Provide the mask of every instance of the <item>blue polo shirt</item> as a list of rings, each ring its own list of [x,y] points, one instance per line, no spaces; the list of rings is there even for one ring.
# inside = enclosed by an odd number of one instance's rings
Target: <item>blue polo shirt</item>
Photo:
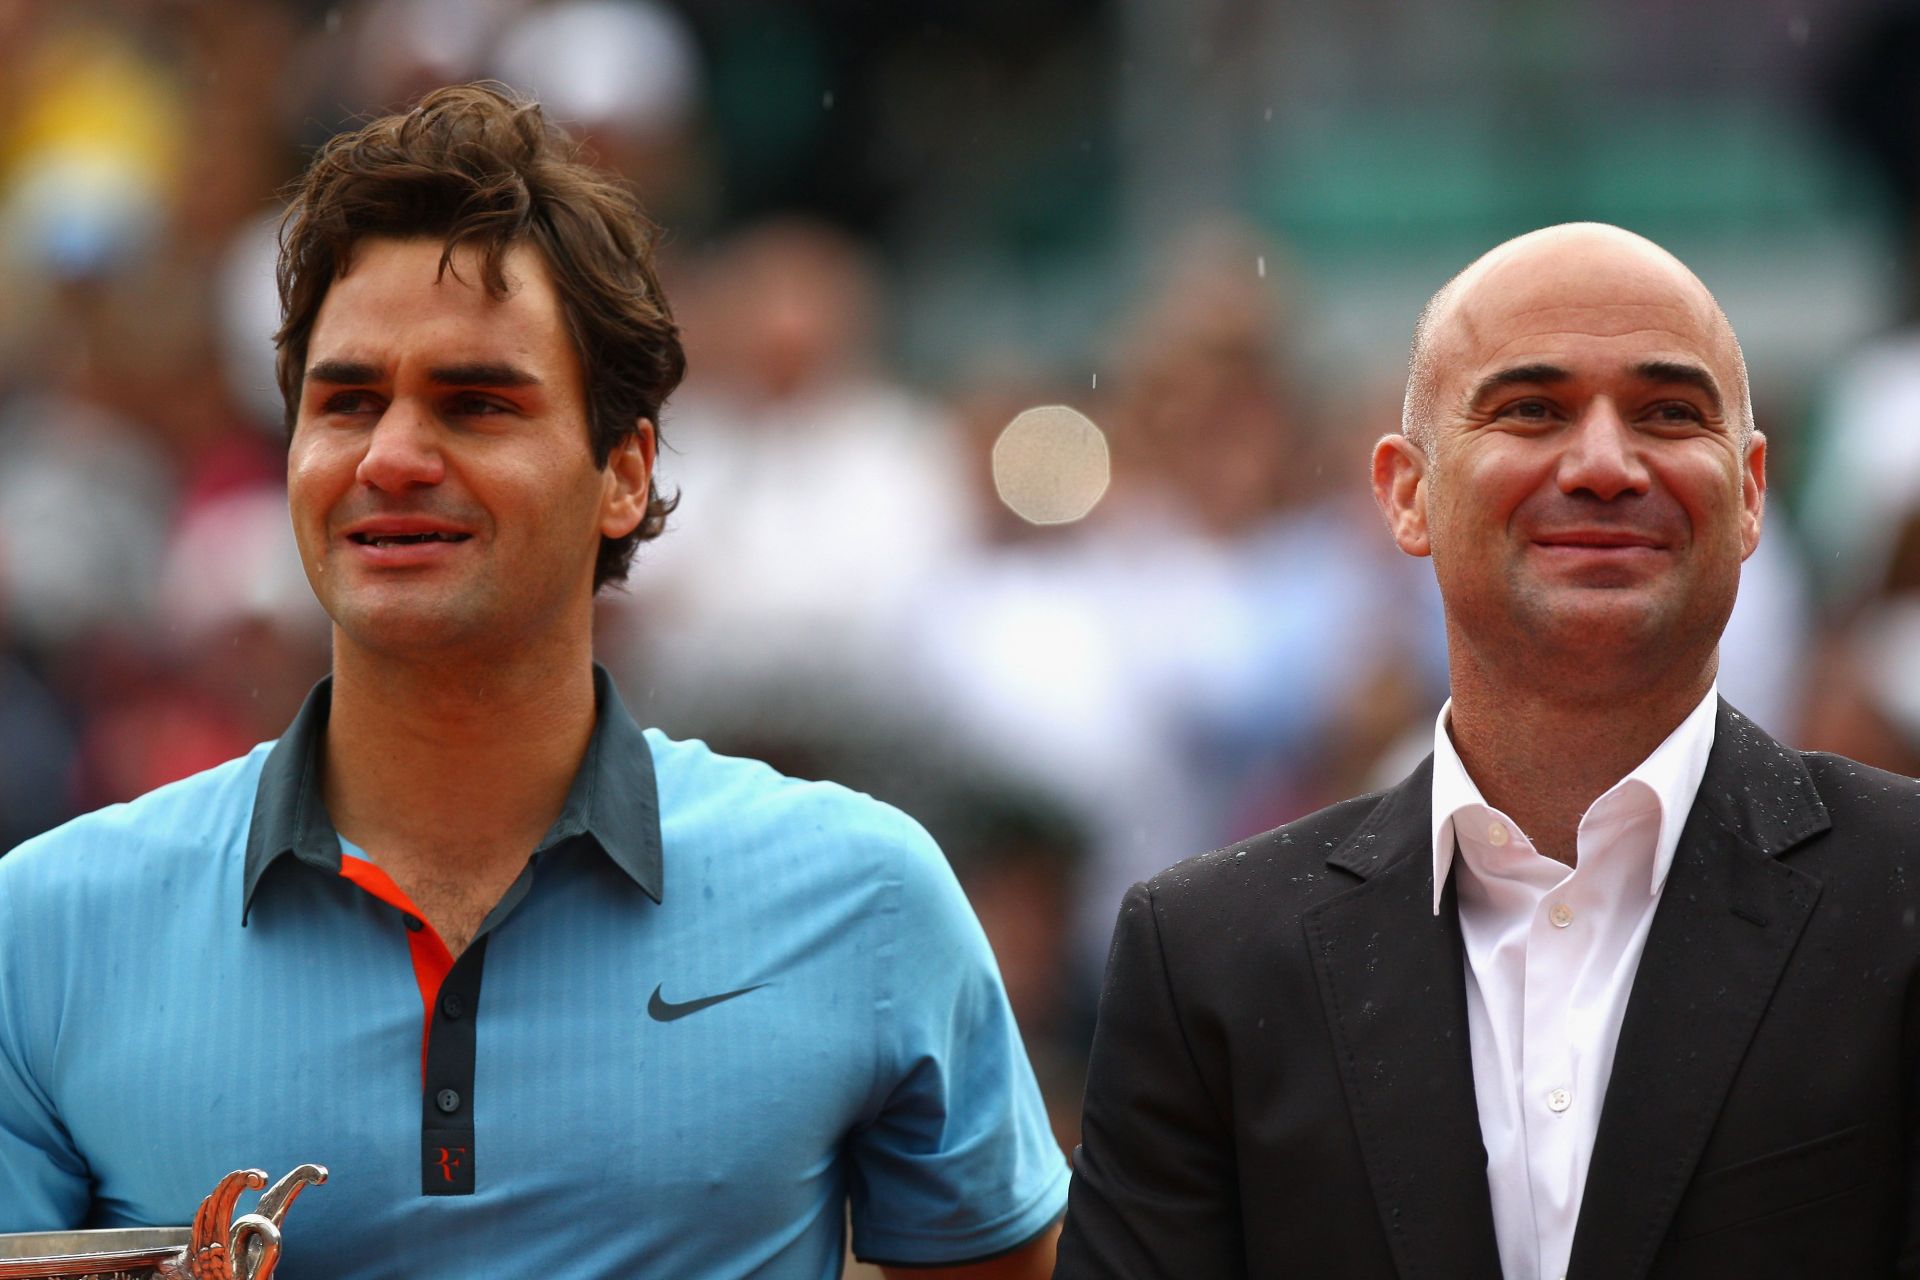
[[[1007,1251],[1043,1231],[1064,1208],[1067,1177],[987,944],[939,850],[912,820],[873,799],[639,729],[597,668],[598,723],[562,813],[469,948],[456,960],[377,865],[334,833],[317,780],[330,686],[322,682],[278,744],[43,835],[0,860],[0,1231],[181,1224],[229,1169],[322,1163],[333,1175],[289,1212],[284,1277],[837,1277],[849,1200],[856,1255],[902,1265],[954,1265]]]

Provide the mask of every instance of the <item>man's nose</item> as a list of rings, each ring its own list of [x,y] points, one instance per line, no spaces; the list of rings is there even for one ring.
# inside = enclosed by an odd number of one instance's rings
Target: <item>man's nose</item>
[[[356,470],[356,480],[369,487],[390,492],[438,484],[444,477],[444,460],[438,437],[439,427],[429,413],[401,398],[391,403],[369,434],[366,450]]]
[[[1651,478],[1639,451],[1639,439],[1610,400],[1603,397],[1593,402],[1574,424],[1559,462],[1557,481],[1563,493],[1588,492],[1605,501],[1625,495],[1648,493]]]

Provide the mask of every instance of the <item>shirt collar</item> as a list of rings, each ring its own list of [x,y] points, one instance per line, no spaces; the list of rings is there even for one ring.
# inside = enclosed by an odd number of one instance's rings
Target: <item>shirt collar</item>
[[[1658,894],[1670,869],[1685,819],[1694,804],[1714,740],[1718,700],[1717,681],[1689,714],[1648,757],[1594,802],[1582,819],[1582,824],[1626,786],[1637,783],[1652,795],[1659,811],[1659,828],[1653,855],[1649,894]],[[1458,756],[1447,728],[1451,705],[1450,698],[1437,716],[1434,738],[1432,798],[1432,852],[1434,913],[1439,914],[1445,884],[1456,852],[1455,818],[1462,810],[1475,806],[1492,810]]]
[[[593,675],[597,714],[594,729],[561,811],[533,853],[540,853],[586,835],[655,902],[662,900],[663,862],[657,785],[651,751],[643,733],[625,707],[606,670],[595,663]],[[342,864],[339,840],[324,804],[319,779],[322,737],[330,713],[331,676],[315,684],[293,721],[268,754],[257,788],[244,862],[242,923],[265,870],[285,856],[337,875]]]

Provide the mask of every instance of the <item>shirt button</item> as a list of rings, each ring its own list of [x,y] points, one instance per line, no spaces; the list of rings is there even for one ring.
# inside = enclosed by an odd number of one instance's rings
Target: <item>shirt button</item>
[[[1570,1091],[1564,1088],[1558,1088],[1551,1091],[1547,1097],[1547,1104],[1554,1113],[1564,1113],[1570,1107],[1572,1100]]]
[[[443,1015],[450,1020],[459,1020],[465,1013],[465,1002],[458,993],[447,993],[441,998],[440,1005]]]
[[[1570,906],[1564,903],[1557,903],[1550,909],[1549,916],[1552,924],[1557,928],[1565,929],[1573,922],[1574,913]]]
[[[404,925],[409,932],[420,932],[424,927],[424,921],[417,916],[409,913],[403,916]]]
[[[436,1096],[435,1102],[440,1111],[447,1114],[451,1114],[459,1110],[461,1103],[461,1095],[456,1091],[450,1088],[440,1090]]]
[[[1510,834],[1507,826],[1501,823],[1495,822],[1489,826],[1487,836],[1489,843],[1496,847],[1503,847],[1509,842]]]

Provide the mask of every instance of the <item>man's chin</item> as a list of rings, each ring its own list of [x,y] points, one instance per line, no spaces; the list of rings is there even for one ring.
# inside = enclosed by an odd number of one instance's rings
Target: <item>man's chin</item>
[[[1585,664],[1596,669],[1616,660],[1661,664],[1672,658],[1683,643],[1675,624],[1685,615],[1677,612],[1663,594],[1643,589],[1621,588],[1564,588],[1551,593],[1521,619],[1523,632],[1536,647],[1569,661],[1577,671]]]
[[[342,639],[367,652],[395,658],[434,656],[470,644],[479,628],[472,611],[451,607],[423,607],[423,602],[414,601],[404,605],[343,607],[334,614],[335,630]]]

